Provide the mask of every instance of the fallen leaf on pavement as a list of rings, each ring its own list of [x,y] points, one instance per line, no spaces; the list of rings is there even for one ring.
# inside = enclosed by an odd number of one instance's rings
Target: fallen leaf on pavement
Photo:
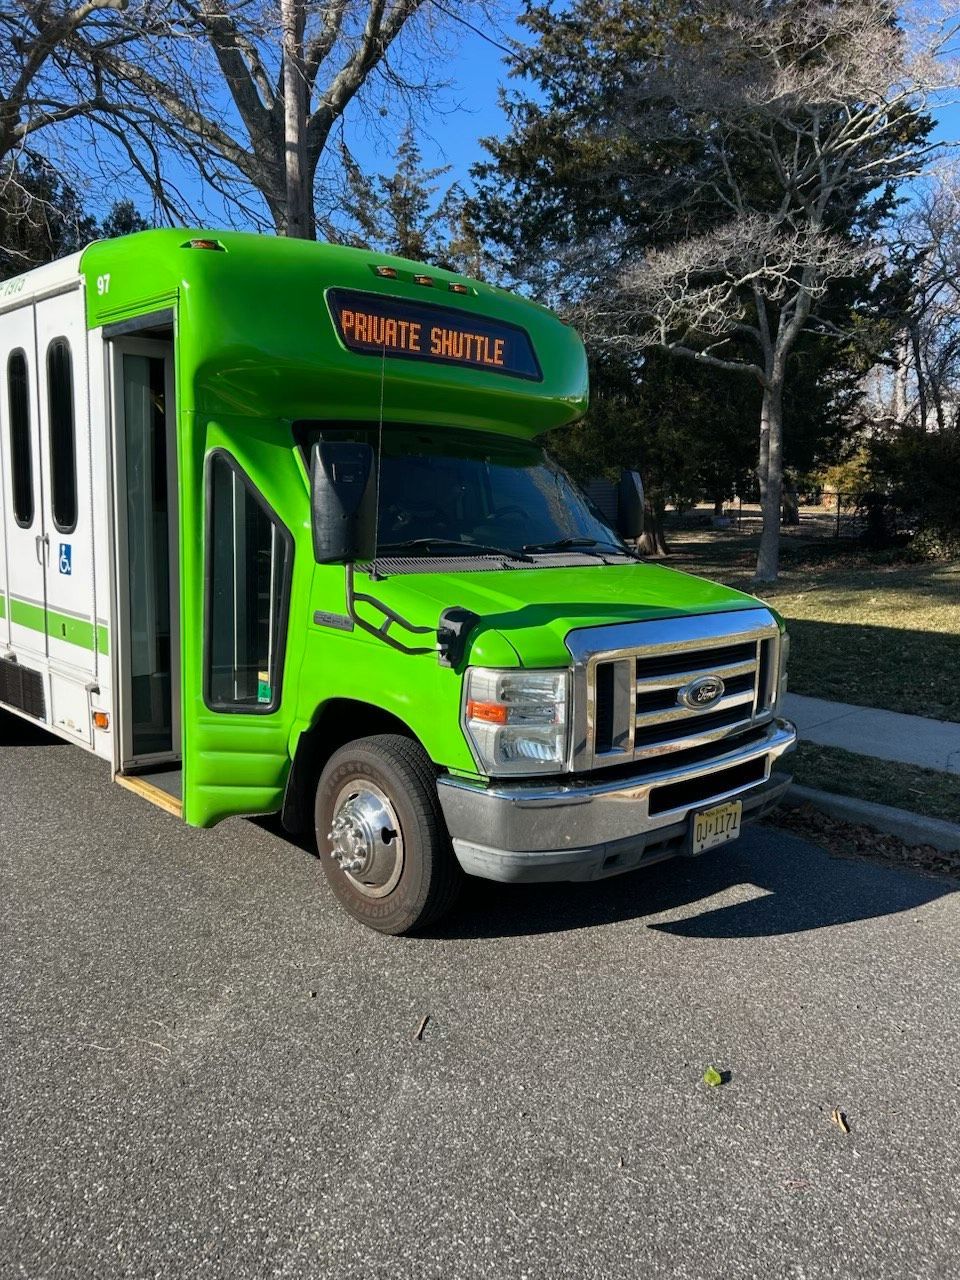
[[[835,1107],[831,1113],[831,1120],[843,1133],[848,1134],[850,1129],[845,1115],[839,1107]]]
[[[708,1085],[714,1087],[719,1086],[723,1084],[723,1075],[713,1066],[708,1066],[703,1075],[703,1081]]]

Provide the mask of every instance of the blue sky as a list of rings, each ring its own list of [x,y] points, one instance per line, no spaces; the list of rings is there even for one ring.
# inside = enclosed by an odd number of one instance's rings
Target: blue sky
[[[503,52],[492,42],[503,43],[510,37],[524,41],[530,37],[515,23],[522,6],[518,3],[505,3],[502,10],[501,29],[488,31],[489,39],[463,28],[456,57],[451,62],[449,72],[453,84],[444,96],[443,112],[433,124],[427,123],[421,135],[425,166],[431,167],[448,164],[452,167],[445,182],[459,181],[470,186],[470,167],[485,155],[480,143],[480,138],[504,133],[506,126],[505,117],[499,105],[498,88],[507,81],[508,71]],[[404,123],[402,119],[387,121],[385,135],[377,139],[364,136],[363,132],[350,132],[350,141],[362,163],[373,172],[390,172],[389,152]],[[934,138],[947,141],[960,142],[960,102],[943,108],[938,112]],[[529,83],[514,79],[509,83],[523,85]],[[460,108],[449,113],[455,103]]]
[[[455,181],[470,186],[470,167],[485,155],[479,140],[485,136],[502,134],[507,126],[498,99],[498,88],[507,81],[508,70],[502,50],[497,47],[511,37],[524,40],[527,34],[515,24],[522,7],[518,0],[504,0],[498,27],[485,27],[483,34],[460,25],[456,47],[447,63],[437,70],[452,82],[441,96],[437,114],[423,119],[420,135],[425,167],[450,165],[450,173],[442,180],[445,186]],[[346,123],[346,134],[352,150],[368,173],[392,171],[392,153],[406,120],[401,113],[376,121],[374,125],[362,125],[357,111],[350,111]],[[940,111],[936,136],[946,140],[960,140],[960,104]],[[182,174],[179,180],[191,195],[198,191],[195,176]],[[211,226],[226,222],[225,217],[216,218],[216,201],[208,214]],[[104,194],[89,201],[91,207],[110,202]]]
[[[504,132],[505,119],[498,102],[498,87],[507,80],[508,69],[501,46],[510,38],[525,39],[527,34],[514,21],[521,10],[520,4],[503,4],[499,25],[479,34],[460,26],[456,52],[446,68],[451,85],[441,96],[440,111],[434,120],[425,122],[420,137],[425,167],[452,166],[444,182],[459,181],[468,185],[470,167],[484,155],[479,139]],[[350,142],[361,162],[375,172],[390,171],[389,155],[404,125],[404,118],[397,117],[378,126],[379,138],[372,138],[356,128],[347,129]]]

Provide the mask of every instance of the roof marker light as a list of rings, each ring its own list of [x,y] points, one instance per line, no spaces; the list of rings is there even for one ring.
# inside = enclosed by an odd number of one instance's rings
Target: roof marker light
[[[468,285],[457,282],[449,282],[448,287],[449,291],[458,294],[469,294],[471,291]]]
[[[423,274],[415,274],[413,278],[415,284],[428,287],[433,287],[434,281],[431,276]]]
[[[210,239],[191,239],[185,247],[193,249],[199,249],[225,252],[224,246],[216,240]]]
[[[379,265],[374,267],[376,275],[383,278],[393,279],[397,278],[398,274],[397,269],[393,267],[384,265]]]

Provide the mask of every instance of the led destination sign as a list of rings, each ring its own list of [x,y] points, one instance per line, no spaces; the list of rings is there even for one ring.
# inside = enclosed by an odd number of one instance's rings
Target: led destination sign
[[[463,366],[538,381],[543,377],[529,336],[523,329],[508,323],[446,307],[373,294],[331,290],[327,297],[340,339],[350,351],[378,356],[385,355]]]

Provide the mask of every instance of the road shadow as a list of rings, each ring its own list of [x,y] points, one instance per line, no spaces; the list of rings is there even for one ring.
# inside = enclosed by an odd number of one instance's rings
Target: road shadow
[[[46,731],[42,725],[0,710],[0,748],[8,747],[69,746],[70,744]]]
[[[491,938],[580,930],[631,919],[649,920],[651,929],[685,938],[726,939],[788,935],[908,911],[960,889],[960,884],[857,860],[834,857],[823,849],[773,827],[750,828],[736,845],[695,860],[677,859],[603,881],[581,884],[503,885],[473,880],[456,910],[428,935],[448,939]],[[717,906],[713,899],[744,884],[762,891],[743,900]],[[658,921],[654,916],[690,909],[681,919]]]

